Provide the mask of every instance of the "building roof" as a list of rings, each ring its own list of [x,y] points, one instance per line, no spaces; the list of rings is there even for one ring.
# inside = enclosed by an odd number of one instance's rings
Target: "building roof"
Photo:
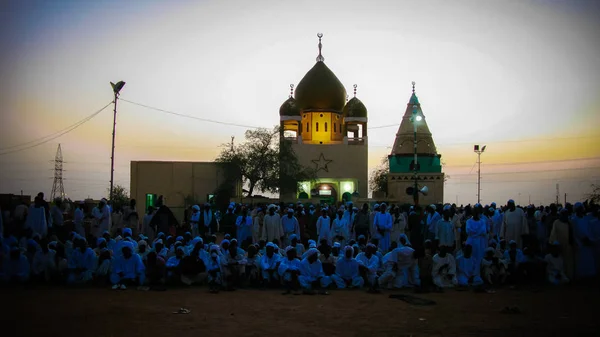
[[[349,100],[343,110],[343,113],[344,117],[348,118],[367,117],[367,110],[365,106],[357,97],[353,97],[353,98]]]
[[[298,84],[295,91],[295,96],[298,107],[302,110],[327,110],[331,111],[342,112],[345,104],[346,96],[346,90],[334,73],[327,67],[323,61],[318,61],[306,74]]]
[[[300,116],[300,109],[299,109],[296,101],[293,97],[289,97],[286,101],[284,101],[279,110],[280,117],[281,116]]]

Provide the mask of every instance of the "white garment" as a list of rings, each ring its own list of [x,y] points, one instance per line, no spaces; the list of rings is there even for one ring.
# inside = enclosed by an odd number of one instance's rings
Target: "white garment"
[[[281,218],[279,214],[275,213],[274,215],[266,214],[263,220],[263,225],[262,238],[268,242],[272,242],[273,238],[279,240],[284,235],[283,230],[281,224]]]
[[[517,207],[514,211],[507,210],[504,214],[500,235],[509,243],[513,239],[517,243],[517,247],[522,248],[522,235],[528,234],[528,225],[526,216],[523,210]]]

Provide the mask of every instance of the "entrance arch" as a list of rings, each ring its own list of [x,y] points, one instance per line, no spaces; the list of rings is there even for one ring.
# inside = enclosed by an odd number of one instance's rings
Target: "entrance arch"
[[[328,183],[320,183],[315,185],[315,189],[317,190],[317,197],[320,201],[321,204],[326,203],[330,205],[336,203],[338,199],[338,193],[336,189],[334,184]]]

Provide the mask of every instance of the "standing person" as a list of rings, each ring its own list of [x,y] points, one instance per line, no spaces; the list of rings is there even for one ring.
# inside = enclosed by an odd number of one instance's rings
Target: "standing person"
[[[235,234],[235,224],[237,217],[235,213],[234,212],[234,206],[230,203],[226,212],[223,216],[220,223],[220,231],[225,235],[229,234],[232,238]]]
[[[549,237],[549,242],[554,243],[556,242],[560,244],[563,257],[566,275],[568,279],[573,280],[575,272],[575,240],[573,234],[573,226],[569,218],[567,208],[562,208],[558,214],[558,219],[556,219],[552,225],[552,230]]]
[[[452,223],[451,214],[452,213],[450,204],[443,207],[443,218],[438,221],[436,228],[436,232],[435,239],[438,243],[439,246],[453,247],[455,244],[455,232],[454,234],[455,226],[453,222]],[[454,249],[451,250],[454,251]]]
[[[390,245],[390,232],[392,228],[393,223],[392,218],[390,214],[386,212],[386,204],[382,203],[380,206],[380,211],[375,215],[373,224],[376,231],[374,237],[379,240],[379,248],[383,253],[387,253],[389,249]]]
[[[82,201],[76,204],[76,208],[74,212],[74,231],[78,233],[78,234],[83,237],[87,237],[86,236],[84,225],[84,218],[85,216],[83,208],[84,206],[84,202]]]
[[[265,214],[262,208],[258,207],[256,211],[256,214],[253,219],[252,235],[253,243],[257,243],[260,241],[263,229],[263,223]]]
[[[528,225],[526,216],[523,210],[515,206],[515,202],[512,199],[507,202],[507,209],[504,215],[502,224],[501,229],[501,234],[502,238],[508,241],[514,240],[517,244],[518,247],[522,247],[522,236],[528,233]]]
[[[145,236],[148,237],[148,242],[153,242],[155,237],[155,229],[151,227],[151,224],[152,218],[154,214],[154,208],[151,206],[149,206],[146,214],[143,219],[142,224],[142,231]]]
[[[493,214],[491,215],[492,223],[493,224],[491,234],[492,234],[492,238],[498,238],[500,234],[500,230],[502,226],[503,219],[503,215],[500,211],[500,210],[496,208],[496,203],[494,202],[490,205],[493,210]]]
[[[581,202],[577,202],[574,206],[575,213],[572,217],[571,220],[573,227],[573,235],[576,244],[575,263],[575,277],[578,279],[590,278],[596,275],[596,266],[594,258],[594,243],[590,223],[591,217],[586,215],[584,206]]]
[[[264,217],[263,222],[263,227],[262,238],[268,242],[272,242],[274,240],[281,240],[283,236],[283,230],[281,226],[281,218],[279,214],[275,212],[275,205],[270,205],[268,209],[268,214]]]
[[[329,243],[331,243],[331,236],[330,238],[331,232],[331,219],[328,215],[328,207],[323,207],[321,211],[322,215],[318,219],[316,224],[316,228],[318,237],[319,244],[322,240],[326,240]]]
[[[236,221],[237,233],[237,238],[243,248],[247,247],[247,245],[251,243],[253,235],[252,232],[253,221],[252,217],[248,215],[248,208],[244,207],[241,215],[237,217]]]
[[[282,247],[287,247],[290,243],[290,237],[293,235],[300,236],[300,232],[299,223],[298,219],[294,215],[294,210],[291,205],[287,210],[287,215],[281,218],[281,223],[283,234]]]
[[[139,230],[139,215],[136,208],[136,200],[131,198],[129,205],[123,208],[123,223],[124,227],[132,229],[134,236],[138,234]]]
[[[393,223],[391,233],[391,242],[398,242],[400,235],[405,233],[405,230],[407,225],[407,221],[400,207],[396,207],[394,210],[393,215]]]
[[[437,212],[437,208],[436,205],[432,204],[427,207],[427,217],[426,224],[427,228],[426,239],[432,240],[432,242],[435,238],[436,230],[435,230],[437,223],[441,218],[440,214]]]
[[[354,220],[353,225],[351,232],[354,232],[356,238],[360,237],[362,234],[368,241],[369,237],[370,219],[371,218],[369,210],[369,205],[366,203],[364,203],[362,209],[356,213]]]
[[[303,237],[303,243],[307,245],[308,247],[308,241],[310,240],[314,240],[318,238],[317,223],[320,216],[320,213],[316,211],[315,206],[311,204],[309,207],[309,209],[307,221],[307,226],[306,231],[307,237],[305,240]]]
[[[196,205],[192,205],[192,213],[190,216],[189,221],[192,231],[192,235],[195,237],[200,236],[200,229],[199,229],[201,214],[200,206]]]
[[[332,233],[334,240],[340,244],[341,246],[345,246],[346,243],[349,238],[348,228],[348,224],[343,216],[344,212],[340,209],[338,209],[336,218],[333,220],[332,229],[333,233]]]
[[[479,274],[481,261],[485,254],[485,250],[487,247],[487,229],[486,220],[480,217],[483,209],[480,204],[476,204],[473,211],[473,217],[466,222],[466,231],[468,236],[466,243],[472,247],[472,254],[475,261],[477,275]]]
[[[413,212],[410,213],[408,219],[408,230],[410,234],[409,238],[412,244],[412,246],[417,252],[417,254],[421,254],[423,251],[423,244],[425,240],[424,237],[425,225],[423,221],[422,209],[421,209],[420,205],[415,205]]]
[[[107,200],[103,198],[100,202],[98,206],[94,208],[92,214],[96,221],[96,223],[92,229],[91,234],[96,238],[100,238],[105,230],[110,232],[111,222],[111,216],[110,211],[107,205]]]
[[[203,214],[200,218],[199,229],[199,235],[205,239],[210,235],[218,231],[217,227],[217,223],[212,211],[210,203],[205,203],[201,213]]]
[[[31,229],[32,232],[38,234],[42,237],[46,237],[48,233],[48,229],[45,210],[43,206],[43,200],[38,197],[35,197],[34,202],[30,207],[28,211],[28,214],[25,225],[25,229]]]

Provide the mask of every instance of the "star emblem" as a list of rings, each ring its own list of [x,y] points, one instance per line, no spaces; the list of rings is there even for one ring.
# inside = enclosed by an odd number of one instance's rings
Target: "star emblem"
[[[315,168],[316,171],[323,170],[326,172],[328,172],[328,164],[332,162],[332,160],[328,160],[324,157],[323,153],[321,153],[319,158],[311,161],[315,164],[316,167]]]

